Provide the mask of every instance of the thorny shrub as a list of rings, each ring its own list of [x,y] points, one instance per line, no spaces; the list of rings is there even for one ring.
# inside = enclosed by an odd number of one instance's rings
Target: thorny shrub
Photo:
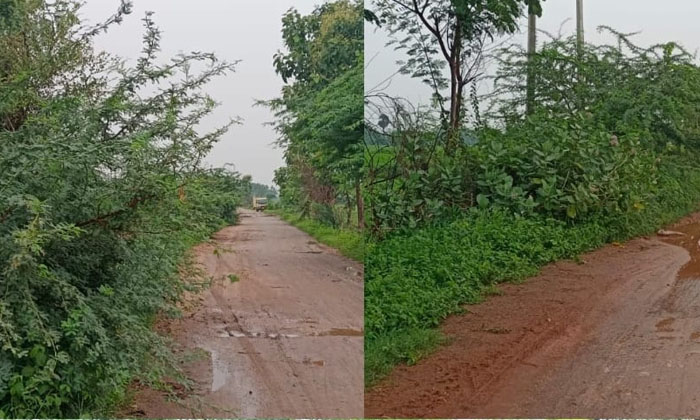
[[[159,33],[149,13],[145,18],[144,51],[132,69],[108,54],[93,52],[92,37],[130,13],[130,4],[124,1],[115,15],[96,27],[84,27],[79,20],[80,3],[72,0],[0,1],[0,250],[0,417],[68,417],[105,412],[120,399],[128,383],[136,374],[143,381],[154,381],[169,368],[167,348],[150,327],[157,312],[171,311],[182,287],[179,267],[188,248],[225,223],[235,222],[234,208],[250,182],[231,170],[202,170],[201,161],[227,127],[203,134],[197,132],[198,123],[216,104],[200,90],[213,77],[230,72],[233,66],[205,53],[184,54],[158,65]]]

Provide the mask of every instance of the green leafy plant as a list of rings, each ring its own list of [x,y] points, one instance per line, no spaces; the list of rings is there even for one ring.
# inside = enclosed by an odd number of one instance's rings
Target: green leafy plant
[[[478,302],[493,290],[494,285],[502,282],[522,280],[535,274],[542,265],[562,259],[576,258],[579,254],[613,241],[621,241],[636,235],[647,234],[697,208],[700,197],[700,169],[688,166],[689,160],[676,158],[663,165],[658,194],[642,209],[629,208],[625,213],[591,216],[575,224],[534,215],[527,217],[518,216],[505,209],[498,210],[474,208],[463,214],[410,231],[398,232],[382,240],[369,242],[366,246],[365,269],[365,376],[368,386],[376,383],[398,363],[413,363],[433,349],[444,339],[435,329],[448,314],[461,312],[463,305]]]
[[[363,128],[363,90],[364,68],[363,47],[364,43],[363,20],[364,11],[361,2],[350,0],[337,0],[318,7],[310,14],[303,16],[292,8],[282,19],[285,51],[277,53],[274,58],[275,69],[285,83],[281,97],[264,103],[276,112],[277,119],[274,125],[279,134],[278,144],[285,149],[286,167],[278,169],[274,181],[280,188],[281,207],[301,211],[303,215],[330,225],[361,230],[365,226],[364,206],[361,185],[364,173],[362,150]]]
[[[227,169],[203,170],[200,162],[229,125],[206,134],[196,131],[199,121],[214,108],[214,101],[202,92],[202,87],[215,77],[231,72],[234,66],[206,53],[183,54],[161,64],[158,55],[160,34],[150,14],[145,15],[144,50],[132,68],[117,58],[93,50],[93,36],[125,18],[131,11],[130,2],[123,2],[113,17],[95,27],[84,27],[79,20],[80,2],[71,0],[0,2],[0,156],[0,382],[0,410],[4,416],[23,418],[88,416],[108,412],[123,397],[127,384],[135,378],[156,385],[164,374],[181,379],[164,339],[150,329],[156,315],[176,311],[174,304],[186,285],[181,275],[194,276],[185,257],[188,249],[217,229],[236,220],[235,207],[250,187],[249,180]]]
[[[650,232],[694,210],[700,201],[699,132],[700,69],[694,57],[673,42],[643,48],[634,44],[630,37],[602,27],[617,39],[616,45],[577,45],[575,38],[553,38],[531,57],[519,46],[509,46],[494,56],[499,66],[494,81],[495,91],[484,97],[471,96],[476,117],[451,148],[439,102],[431,109],[415,109],[406,102],[377,93],[367,96],[366,160],[368,179],[365,195],[371,215],[365,262],[366,381],[374,384],[397,363],[412,363],[438,344],[441,336],[434,330],[447,315],[461,311],[463,305],[479,301],[500,282],[526,279],[543,265],[561,259],[572,258],[611,241],[619,241]],[[531,78],[531,110],[525,113],[528,100],[528,74]],[[397,19],[392,23],[402,30],[414,25]],[[427,64],[415,59],[412,64],[428,74]]]

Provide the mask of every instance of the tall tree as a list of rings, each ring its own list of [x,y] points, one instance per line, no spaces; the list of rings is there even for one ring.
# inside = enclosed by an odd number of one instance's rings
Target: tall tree
[[[465,86],[475,81],[480,76],[485,43],[500,34],[513,33],[518,29],[517,21],[523,14],[523,5],[537,15],[541,14],[541,0],[378,0],[376,4],[378,17],[385,22],[390,33],[405,36],[397,42],[397,49],[406,50],[409,58],[401,67],[402,72],[422,79],[434,89],[437,101],[441,106],[448,132],[447,147],[452,147],[457,143],[462,117],[463,94]],[[449,87],[449,110],[445,109],[440,92]],[[449,79],[444,76],[443,70],[446,66],[449,71]]]
[[[284,147],[288,170],[277,179],[284,182],[297,182],[307,198],[306,203],[317,203],[329,207],[334,206],[337,199],[346,199],[353,194],[358,214],[358,226],[363,227],[363,210],[360,184],[362,179],[363,99],[363,57],[364,35],[363,24],[365,12],[360,1],[338,0],[319,7],[309,15],[303,16],[291,9],[283,18],[283,35],[286,51],[277,53],[274,58],[275,69],[285,83],[282,97],[267,103],[277,112],[276,128],[280,134],[279,143]],[[283,200],[286,192],[294,192],[294,199],[298,200],[298,190],[280,185]]]

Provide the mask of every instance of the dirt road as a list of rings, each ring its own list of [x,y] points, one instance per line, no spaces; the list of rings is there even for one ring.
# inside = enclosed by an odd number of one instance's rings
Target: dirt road
[[[162,394],[152,390],[143,390],[137,396],[132,408],[138,414],[149,418],[160,417],[283,417],[298,418],[363,417],[363,299],[362,266],[341,256],[273,216],[242,210],[241,225],[226,228],[216,234],[213,243],[200,245],[196,250],[199,260],[214,279],[213,285],[198,297],[201,302],[181,319],[169,322],[166,328],[177,342],[188,348],[204,350],[204,358],[187,363],[186,370],[197,383],[195,393],[178,403],[167,401]]]
[[[618,246],[612,245],[583,256],[583,263],[561,262],[545,267],[541,274],[521,284],[502,286],[502,295],[489,297],[484,303],[468,307],[469,313],[448,318],[441,329],[451,338],[450,343],[414,366],[397,368],[387,379],[365,395],[367,417],[487,418],[609,418],[692,417],[700,413],[700,215],[696,214],[668,229],[684,232],[683,236],[640,238]]]

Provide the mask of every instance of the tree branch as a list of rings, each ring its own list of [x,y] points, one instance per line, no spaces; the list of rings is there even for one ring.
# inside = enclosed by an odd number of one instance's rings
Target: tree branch
[[[76,227],[83,227],[89,225],[103,222],[111,218],[127,212],[128,211],[135,208],[139,205],[151,198],[156,197],[152,193],[151,195],[140,197],[133,197],[128,204],[126,208],[121,209],[104,214],[75,224]]]
[[[451,63],[452,59],[447,48],[439,30],[439,24],[438,20],[435,27],[432,26],[425,16],[425,12],[428,6],[429,1],[427,1],[419,8],[417,0],[412,0],[413,7],[411,7],[399,0],[390,0],[394,3],[417,15],[425,27],[435,36],[442,52],[445,58]]]

